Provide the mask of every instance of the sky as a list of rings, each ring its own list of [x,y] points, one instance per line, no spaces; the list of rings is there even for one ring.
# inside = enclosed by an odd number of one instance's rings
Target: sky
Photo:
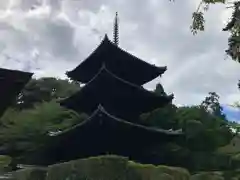
[[[223,111],[226,116],[228,120],[238,122],[240,123],[240,113],[239,109],[229,106],[223,106]]]
[[[89,55],[100,43],[105,33],[112,39],[113,22],[116,10],[118,11],[120,20],[120,47],[138,57],[150,63],[160,66],[166,66],[169,68],[163,76],[145,85],[146,88],[153,89],[157,83],[161,82],[167,93],[175,93],[174,103],[178,105],[187,105],[198,104],[207,96],[208,92],[216,92],[221,96],[220,101],[223,106],[231,109],[228,105],[240,100],[240,93],[237,87],[238,80],[240,79],[240,64],[226,58],[224,51],[227,47],[227,41],[228,33],[220,31],[226,23],[231,12],[222,5],[212,6],[206,14],[206,31],[193,36],[189,28],[191,21],[192,13],[197,7],[199,0],[176,0],[172,2],[164,0],[80,0],[0,0],[0,65],[1,67],[34,72],[36,77],[51,76],[65,78],[65,72],[75,67]]]

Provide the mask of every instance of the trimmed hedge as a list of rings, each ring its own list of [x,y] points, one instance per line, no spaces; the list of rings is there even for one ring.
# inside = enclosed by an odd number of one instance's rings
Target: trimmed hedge
[[[81,179],[88,180],[161,180],[188,180],[190,176],[188,172],[182,168],[178,168],[163,166],[144,165],[130,161],[126,158],[117,156],[107,155],[109,156],[103,156],[85,159],[80,160],[72,161],[65,163],[50,166],[48,172],[46,180],[83,180]]]
[[[130,161],[126,158],[118,156],[109,155],[105,156],[92,157],[87,159],[76,160],[64,163],[52,165],[45,169],[43,168],[31,168],[17,171],[13,173],[13,179],[16,180],[240,180],[240,170],[229,171],[221,172],[200,172],[191,176],[187,170],[182,168],[176,167],[163,166],[145,165]]]
[[[148,179],[155,180],[159,179],[160,176],[165,175],[171,176],[174,180],[185,180],[189,179],[190,175],[189,175],[188,171],[182,168],[172,167],[167,166],[163,166],[145,165],[133,162],[130,161],[128,164],[128,168],[131,169],[132,173],[133,171],[135,175],[140,176],[141,179],[143,180]]]
[[[105,156],[101,157],[93,157],[86,159],[72,161],[60,164],[53,165],[49,167],[47,178],[47,180],[67,180],[65,179],[72,180],[86,179],[99,180],[113,180],[117,179],[122,180],[126,179],[125,176],[127,170],[127,166],[128,160],[127,158],[112,156]]]
[[[46,168],[30,168],[26,169],[20,170],[14,172],[13,174],[12,172],[12,178],[16,180],[44,180],[46,179],[46,175],[47,171]]]
[[[223,180],[225,179],[222,175],[221,173],[211,172],[204,172],[202,173],[196,174],[190,177],[192,178],[189,180]]]

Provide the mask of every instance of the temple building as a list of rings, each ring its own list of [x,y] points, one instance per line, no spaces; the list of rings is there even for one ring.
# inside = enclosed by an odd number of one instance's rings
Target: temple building
[[[73,70],[67,72],[68,77],[81,83],[85,84],[80,91],[65,99],[60,102],[62,106],[73,110],[79,113],[85,112],[89,115],[88,119],[72,127],[50,137],[46,147],[40,151],[40,150],[33,156],[29,156],[28,163],[40,165],[46,165],[99,155],[112,154],[125,156],[133,160],[144,163],[152,163],[153,158],[151,154],[147,153],[147,149],[157,144],[171,141],[182,136],[181,131],[166,130],[143,126],[139,122],[139,116],[143,113],[148,112],[172,102],[173,95],[158,95],[143,88],[142,85],[152,80],[161,75],[166,71],[166,67],[158,67],[148,63],[136,57],[125,51],[118,46],[119,41],[118,34],[118,25],[116,20],[113,42],[112,43],[106,35],[100,44],[91,55]]]
[[[123,79],[113,73],[107,68],[106,64],[103,63],[96,74],[80,91],[68,98],[62,101],[61,105],[67,108],[72,109],[80,113],[82,112],[90,114],[94,112],[101,104],[108,112],[117,117],[122,118],[129,121],[136,121],[139,117],[140,114],[144,113],[163,106],[172,101],[173,96],[171,95],[156,96],[156,94],[152,92],[147,91],[142,87],[130,82]],[[114,61],[114,58],[111,60]]]
[[[6,69],[0,68],[0,87],[1,85],[0,92],[0,97],[1,101],[0,106],[0,117],[2,116],[5,111],[20,92],[26,84],[31,78],[33,74],[32,73],[15,70]]]

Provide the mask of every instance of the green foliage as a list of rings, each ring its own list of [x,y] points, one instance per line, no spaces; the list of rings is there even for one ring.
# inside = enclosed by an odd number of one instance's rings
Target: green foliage
[[[106,180],[149,180],[159,180],[157,179],[166,180],[238,180],[240,177],[240,170],[218,171],[202,171],[195,173],[193,173],[190,177],[190,173],[186,169],[177,167],[165,166],[161,165],[159,166],[149,165],[145,165],[130,161],[126,158],[118,156],[110,155],[105,156],[101,156],[88,158],[86,159],[76,160],[60,164],[56,164],[45,168],[30,168],[14,172],[11,179],[18,180]],[[203,156],[197,153],[200,163],[204,161]]]
[[[189,148],[200,148],[201,150],[205,149],[206,150],[213,150],[218,147],[226,144],[233,138],[233,134],[231,131],[228,127],[228,122],[225,120],[221,118],[215,116],[206,111],[205,109],[200,106],[195,106],[191,107],[183,107],[179,108],[177,112],[179,120],[180,125],[186,133],[186,135],[188,139]],[[194,128],[195,130],[191,129]]]
[[[169,104],[163,108],[159,108],[155,110],[151,111],[153,112],[146,113],[141,116],[141,122],[146,125],[148,126],[152,126],[161,128],[166,129],[177,129],[178,127],[177,121],[175,117],[176,111],[177,111],[177,107],[175,105]]]
[[[177,107],[176,106],[172,104],[169,104],[165,106],[166,107],[156,109],[151,112],[146,113],[141,115],[140,117],[141,123],[142,123],[147,126],[152,126],[161,128],[166,129],[177,129],[179,128],[175,116],[177,109]],[[155,93],[158,95],[166,95],[166,94],[162,85],[160,83],[158,84],[157,84],[155,89],[154,92]]]
[[[185,129],[187,122],[191,120],[195,120],[201,122],[204,127],[205,128],[209,128],[213,129],[219,127],[222,123],[222,119],[216,117],[207,112],[207,111],[199,106],[193,106],[189,107],[185,106],[187,107],[182,107],[178,108],[177,113],[180,126],[182,126],[184,130]]]
[[[237,134],[231,141],[230,143],[222,147],[218,148],[218,152],[222,154],[237,155],[239,152],[240,154],[240,138]]]
[[[232,16],[230,21],[223,30],[224,31],[228,31],[230,32],[230,36],[228,39],[228,48],[226,51],[227,54],[234,60],[238,62],[240,62],[240,48],[239,50],[240,42],[240,22],[239,24],[240,16],[240,8],[239,10],[240,5],[240,1],[235,1],[233,7],[232,6],[233,10]]]
[[[0,155],[0,167],[8,167],[10,164],[12,160],[12,158],[8,156],[4,155]]]
[[[225,3],[225,0],[201,0],[196,11],[194,13],[193,11],[192,18],[192,25],[190,27],[191,30],[194,35],[198,33],[200,31],[204,31],[205,29],[205,25],[204,12],[208,10],[209,9],[209,5],[219,3]]]
[[[149,113],[142,115],[142,120],[145,124],[166,129],[182,129],[185,134],[186,139],[168,143],[163,146],[155,146],[150,149],[148,153],[155,154],[155,160],[159,159],[163,160],[164,163],[172,165],[177,165],[188,168],[190,171],[205,170],[227,169],[232,168],[231,157],[225,153],[219,154],[215,152],[218,148],[228,144],[234,136],[229,127],[229,123],[222,111],[219,101],[219,97],[216,93],[212,92],[203,101],[200,106],[178,107],[171,105],[157,109]]]
[[[55,99],[60,99],[65,98],[80,90],[80,88],[79,84],[65,80],[53,78],[48,78],[32,79],[25,87],[22,91],[20,95],[18,96],[17,101],[15,106],[22,109],[23,108],[29,108],[33,107],[36,103],[47,102],[48,102]]]
[[[195,35],[200,31],[204,31],[205,29],[205,23],[204,12],[208,10],[210,5],[219,4],[234,4],[230,8],[234,9],[233,10],[231,19],[227,25],[223,29],[223,31],[229,31],[230,35],[228,39],[228,47],[226,51],[225,49],[226,54],[232,58],[230,59],[236,60],[234,61],[240,62],[240,8],[239,10],[240,5],[240,1],[238,0],[234,1],[220,0],[200,0],[199,4],[195,12],[193,12],[192,17],[192,24],[190,25],[190,29],[193,34],[194,35]]]
[[[226,179],[224,180],[239,180],[240,178],[240,170],[238,169],[236,170],[224,171],[222,176]]]
[[[218,173],[212,172],[205,172],[197,174],[196,174],[192,176],[190,180],[224,180],[224,176],[223,178],[222,175]]]
[[[139,180],[140,179],[152,179],[154,180],[159,178],[162,176],[168,179],[179,180],[186,180],[190,178],[189,172],[182,168],[166,166],[159,165],[161,166],[148,165],[144,165],[137,163],[131,162],[130,161],[129,166],[134,173],[140,176]]]
[[[222,112],[222,108],[219,102],[219,97],[216,93],[210,92],[208,98],[207,96],[200,106],[184,107],[178,108],[177,115],[178,113],[179,123],[180,125],[186,133],[188,138],[187,140],[188,148],[195,150],[213,151],[217,148],[221,146],[225,145],[230,142],[233,137],[233,133],[231,131],[228,126],[228,122],[225,116]]]
[[[27,169],[19,170],[17,171],[12,174],[14,180],[45,180],[46,178],[46,168],[31,168]]]
[[[240,1],[234,1],[232,6],[233,10],[231,19],[224,29],[222,30],[225,31],[229,31],[230,33],[230,35],[228,39],[228,49],[225,51],[227,55],[228,55],[234,60],[238,62],[240,62],[240,23],[240,8],[239,10],[240,5]],[[228,2],[225,0],[202,0],[196,12],[194,12],[195,16],[193,16],[193,24],[191,27],[193,33],[195,34],[199,31],[204,31],[204,25],[205,21],[203,15],[203,11],[200,10],[202,6],[205,11],[209,5],[209,4],[213,4],[220,3],[226,4]]]
[[[82,120],[86,118],[85,114],[79,115],[72,111],[65,109],[58,104],[54,101],[49,102],[45,102],[37,105],[32,109],[28,109],[20,111],[12,109],[9,109],[0,120],[1,124],[0,129],[0,142],[4,148],[13,150],[22,151],[31,150],[44,144],[46,138],[48,138],[48,133],[52,131],[62,130],[82,121]]]
[[[194,35],[197,34],[198,31],[204,31],[205,27],[204,26],[205,20],[203,16],[203,12],[194,12],[192,15],[192,20],[193,18],[192,25],[190,27],[191,30]]]
[[[12,163],[12,158],[9,156],[4,155],[0,155],[0,173],[2,173],[6,172],[11,169],[10,167],[11,161]]]
[[[156,87],[154,91],[157,95],[167,95],[164,90],[163,86],[159,83],[156,85]]]
[[[211,152],[201,151],[197,152],[191,151],[188,158],[189,164],[188,170],[195,172],[198,171],[205,171],[222,170],[231,169],[231,157],[226,155],[214,153],[215,152]]]
[[[106,180],[110,179],[115,180],[159,180],[157,179],[166,180],[238,180],[240,177],[240,170],[218,171],[202,171],[194,173],[190,176],[189,172],[186,169],[177,167],[165,166],[144,165],[132,161],[128,161],[128,159],[123,157],[111,155],[101,156],[67,162],[65,163],[52,165],[47,168],[30,168],[22,170],[17,171],[12,173],[12,179],[17,180]],[[199,155],[200,163],[204,161],[203,156]]]
[[[114,156],[108,155],[110,156],[104,156],[94,157],[86,159],[72,161],[60,164],[50,166],[49,169],[48,173],[47,180],[61,180],[70,179],[74,180],[79,179],[90,179],[92,180],[97,179],[105,180],[113,179],[111,180],[118,179],[125,179],[126,174],[127,170],[127,163],[128,163],[127,159],[122,157]]]
[[[203,126],[201,122],[199,121],[193,120],[189,120],[188,122],[187,120],[186,127],[186,131],[185,131],[188,138],[194,137],[200,133],[203,132],[204,128],[203,130]]]
[[[163,108],[159,108],[151,112],[142,115],[142,119],[141,123],[150,126],[166,129],[182,129],[186,134],[186,138],[177,140],[174,142],[169,142],[163,146],[161,144],[147,148],[144,153],[154,155],[156,162],[193,168],[193,170],[218,167],[220,157],[216,157],[212,154],[218,147],[226,144],[232,139],[232,134],[229,129],[228,125],[219,103],[219,96],[215,93],[210,93],[210,96],[206,98],[200,106],[184,107],[177,107],[173,104],[169,104]],[[79,114],[61,107],[56,101],[60,98],[64,98],[77,91],[79,86],[64,80],[58,80],[49,78],[47,79],[33,80],[23,92],[19,98],[18,108],[14,107],[10,108],[0,119],[0,148],[12,155],[14,160],[23,158],[30,152],[43,147],[49,137],[49,132],[60,131],[76,124],[88,117],[84,114]],[[163,88],[160,84],[156,86],[155,93],[159,95],[166,94]],[[157,175],[157,177],[163,177],[169,179],[170,175],[166,172]],[[201,161],[195,157],[201,157],[205,160]],[[79,168],[86,167],[78,164]],[[205,163],[207,159],[211,163]]]
[[[217,117],[222,118],[224,120],[226,120],[226,118],[222,111],[223,111],[223,109],[220,104],[219,100],[220,96],[217,93],[213,92],[209,92],[209,97],[208,95],[202,103],[201,102],[201,107],[205,109],[205,111],[207,111],[213,115]]]
[[[218,149],[220,147],[228,144],[234,135],[230,129],[229,124],[222,112],[222,109],[219,102],[219,96],[215,93],[209,93],[209,96],[202,102],[200,106],[180,107],[179,108],[171,104],[167,105],[166,107],[157,109],[149,113],[147,113],[141,116],[143,124],[147,125],[161,128],[166,129],[182,129],[185,134],[186,139],[183,142],[182,140],[172,143],[175,147],[166,145],[164,148],[160,147],[152,147],[151,152],[161,159],[162,156],[170,158],[166,163],[170,163],[171,156],[174,156],[172,164],[179,164],[184,165],[185,159],[190,158],[192,152],[197,152],[201,151],[211,153]],[[192,165],[197,162],[191,161]],[[185,166],[189,166],[186,162]]]
[[[99,156],[99,157],[77,160],[61,164],[54,165],[49,167],[48,173],[47,180],[61,180],[70,179],[75,180],[79,179],[104,180],[133,180],[131,179],[140,180],[155,180],[159,179],[168,180],[188,180],[190,176],[187,170],[182,168],[162,166],[144,165],[130,161],[126,158],[115,156],[110,155],[108,156]]]

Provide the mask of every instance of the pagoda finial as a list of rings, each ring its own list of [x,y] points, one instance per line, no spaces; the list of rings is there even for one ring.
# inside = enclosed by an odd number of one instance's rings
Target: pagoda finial
[[[119,31],[118,16],[118,12],[116,12],[115,20],[114,25],[113,37],[114,43],[117,47],[119,43]]]

